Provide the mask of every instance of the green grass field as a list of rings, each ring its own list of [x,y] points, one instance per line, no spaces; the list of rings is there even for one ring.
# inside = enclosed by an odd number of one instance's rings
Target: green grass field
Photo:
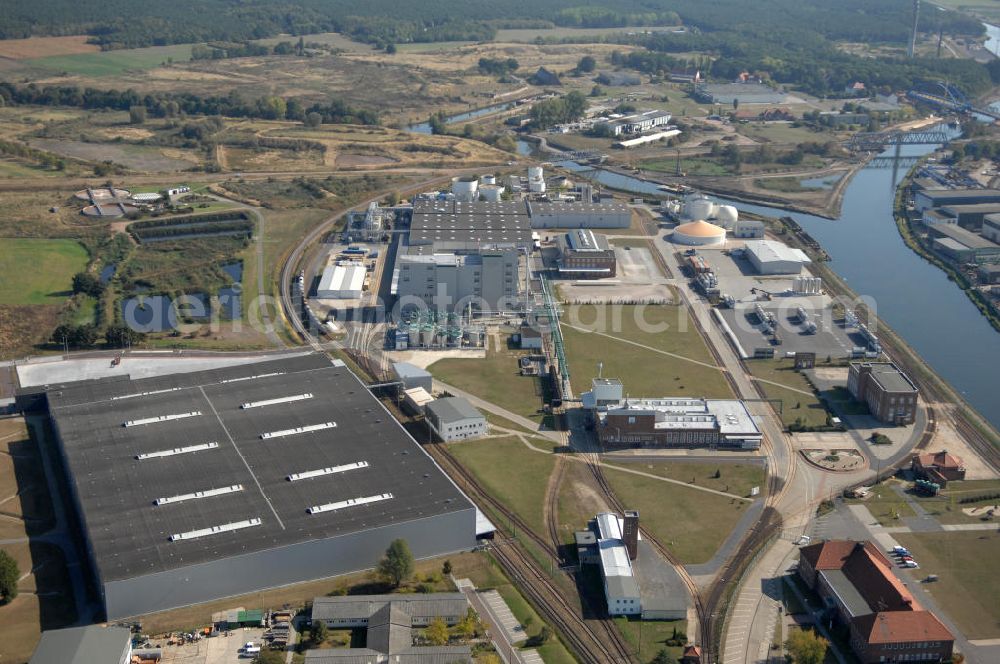
[[[519,515],[537,534],[547,533],[542,513],[546,485],[554,464],[554,456],[530,451],[515,437],[503,437],[460,442],[449,445],[449,451],[485,485],[490,493]]]
[[[939,582],[923,586],[925,591],[930,592],[950,618],[956,622],[966,637],[970,639],[1000,638],[1000,578],[991,562],[1000,559],[1000,536],[995,532],[978,532],[902,533],[895,535],[899,542],[911,550],[922,567],[913,573],[918,579],[930,574],[938,574]]]
[[[73,275],[85,269],[89,257],[85,247],[73,240],[20,239],[3,239],[3,250],[0,255],[0,304],[11,305],[58,304],[67,298],[71,289]]]
[[[502,350],[497,352],[491,342],[485,359],[465,359],[445,358],[434,363],[427,368],[436,378],[517,414],[538,420],[542,417],[536,412],[542,405],[540,380],[536,377],[520,376],[516,359],[525,353],[506,348],[506,337],[502,337]]]
[[[626,391],[635,396],[690,396],[730,398],[732,394],[721,372],[717,369],[621,341],[626,340],[697,361],[712,364],[711,356],[693,323],[686,319],[686,310],[680,307],[657,305],[580,305],[567,308],[562,327],[574,391],[578,394],[589,389],[592,378],[597,376],[599,363],[603,363],[603,376],[622,378]],[[570,327],[570,325],[592,331],[586,332]]]
[[[880,524],[884,526],[895,526],[902,525],[900,518],[905,517],[915,516],[915,513],[910,505],[904,500],[891,488],[892,480],[874,488],[869,498],[861,500],[850,499],[846,502],[864,504]]]
[[[768,398],[781,400],[783,404],[782,421],[785,427],[799,420],[806,426],[825,426],[827,422],[827,411],[813,391],[812,387],[804,375],[794,370],[792,360],[779,359],[781,360],[752,360],[747,362],[747,366],[755,377],[781,384],[794,389],[785,389],[769,383],[759,382]],[[800,390],[810,393],[808,395],[794,390]]]
[[[691,462],[622,463],[611,460],[611,464],[679,481],[691,483],[692,478],[697,486],[748,497],[753,486],[762,487],[766,475],[762,466],[750,464],[720,464]],[[717,470],[720,477],[714,477]]]
[[[666,649],[670,656],[677,660],[683,653],[683,646],[666,646],[666,640],[676,638],[682,634],[686,634],[687,626],[687,621],[682,620],[674,621],[648,620],[641,620],[635,617],[618,616],[614,618],[615,624],[639,656],[642,661],[647,662],[652,660],[662,649]]]
[[[699,490],[615,470],[610,468],[605,470],[606,477],[615,493],[628,509],[638,509],[643,526],[647,528],[685,564],[704,563],[711,558],[749,506],[746,501],[722,497]]]
[[[39,58],[25,61],[31,64],[53,71],[79,75],[99,77],[120,75],[130,70],[146,70],[158,67],[170,59],[174,62],[184,62],[190,60],[192,44],[121,50]]]

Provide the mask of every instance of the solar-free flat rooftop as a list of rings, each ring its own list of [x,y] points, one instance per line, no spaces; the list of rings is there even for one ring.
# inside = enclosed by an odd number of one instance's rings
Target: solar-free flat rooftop
[[[48,387],[49,407],[61,441],[98,572],[105,583],[262,551],[472,509],[471,503],[347,368],[323,355],[315,354],[221,369],[137,380],[117,379]],[[287,478],[295,474],[307,474],[294,482]],[[261,438],[277,431],[287,435]],[[125,427],[127,421],[147,423]]]

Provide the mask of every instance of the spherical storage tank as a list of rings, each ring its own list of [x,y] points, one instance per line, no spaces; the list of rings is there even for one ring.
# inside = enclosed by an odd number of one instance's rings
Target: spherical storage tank
[[[494,185],[485,185],[480,187],[479,192],[482,196],[483,200],[490,202],[497,202],[501,201],[501,197],[504,190],[505,189],[501,186],[493,184]]]
[[[477,178],[473,177],[456,177],[452,179],[452,192],[458,200],[471,201],[478,199],[478,188],[479,182]]]
[[[719,225],[723,225],[728,227],[734,225],[738,220],[738,211],[734,206],[728,205],[720,205],[716,211],[716,219]]]
[[[709,246],[720,245],[725,242],[726,232],[724,228],[702,220],[682,224],[674,229],[672,236],[672,241],[678,244],[693,246]]]
[[[686,200],[684,206],[684,216],[689,219],[700,220],[709,219],[715,216],[717,211],[717,205],[703,195],[697,195]]]

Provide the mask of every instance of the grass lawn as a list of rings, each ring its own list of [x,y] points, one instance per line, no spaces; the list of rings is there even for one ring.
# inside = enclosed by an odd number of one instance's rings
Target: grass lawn
[[[981,517],[967,515],[962,510],[966,508],[991,505],[1000,505],[1000,498],[994,497],[987,497],[967,503],[958,502],[963,499],[1000,494],[1000,480],[970,480],[949,482],[947,488],[937,495],[932,497],[914,494],[914,498],[931,514],[942,524],[982,523]]]
[[[54,71],[86,76],[102,77],[120,75],[130,70],[146,70],[156,68],[167,62],[168,58],[176,62],[190,61],[192,44],[130,49],[37,58],[26,62]]]
[[[82,245],[72,240],[3,239],[3,250],[0,254],[0,272],[4,277],[0,282],[0,304],[16,305],[39,304],[58,304],[67,298],[72,287],[72,276],[86,268],[89,254]]]
[[[545,489],[554,464],[554,456],[530,451],[516,437],[503,437],[460,442],[449,445],[449,451],[485,485],[490,493],[519,515],[536,533],[544,535],[547,531],[542,515]]]
[[[521,595],[516,588],[504,579],[505,582],[494,587],[504,600],[519,623],[523,624],[528,623],[525,632],[529,638],[540,632],[544,623],[541,618],[530,605]],[[563,645],[554,635],[546,644],[537,648],[540,655],[546,664],[572,664],[576,661]]]
[[[755,123],[751,123],[735,125],[738,133],[762,142],[766,142],[782,144],[796,144],[804,142],[825,142],[829,140],[836,140],[836,135],[829,132],[817,132],[805,127],[794,127],[789,123]]]
[[[784,193],[800,193],[820,191],[822,187],[807,186],[803,185],[799,179],[792,177],[781,177],[777,178],[758,178],[753,181],[754,186],[771,191],[776,191]]]
[[[904,517],[915,516],[912,507],[890,488],[891,481],[875,487],[868,498],[862,500],[858,499],[846,499],[847,502],[864,504],[881,525],[886,526],[901,525],[900,519]]]
[[[765,472],[762,466],[754,464],[683,462],[625,463],[609,460],[608,463],[651,474],[688,483],[694,478],[697,485],[702,487],[748,497],[753,486],[762,487],[765,479]],[[720,477],[715,477],[715,472],[719,471]]]
[[[580,305],[567,308],[562,328],[574,391],[578,394],[589,389],[592,378],[597,376],[597,364],[603,362],[603,376],[622,378],[626,391],[637,396],[691,395],[695,396],[731,398],[730,388],[719,370],[622,342],[622,339],[709,364],[714,362],[703,341],[682,307],[658,305]],[[614,338],[573,329],[569,325],[610,335]]]
[[[640,513],[642,524],[647,528],[685,564],[704,563],[710,559],[749,506],[745,501],[727,498],[694,489],[611,469],[605,469],[606,477],[619,499],[630,509],[637,509]]]
[[[435,362],[427,368],[436,378],[519,415],[540,421],[542,416],[536,412],[542,405],[542,390],[540,378],[520,375],[516,360],[526,352],[507,347],[507,336],[502,336],[501,341],[502,351],[496,351],[491,338],[485,359],[468,359],[446,358]]]
[[[951,619],[956,622],[966,637],[972,639],[1000,638],[1000,578],[991,562],[1000,559],[1000,533],[981,531],[963,532],[915,533],[897,534],[896,538],[913,553],[922,566],[915,576],[922,577],[928,574],[937,574],[940,582],[925,585],[924,589],[931,593]]]
[[[594,479],[587,465],[583,463],[567,462],[557,498],[557,523],[561,542],[570,545],[574,543],[574,532],[586,529],[587,523],[599,512],[607,510],[607,506],[602,498],[593,488]]]
[[[747,366],[755,377],[781,384],[794,389],[789,390],[767,383],[760,383],[768,398],[779,399],[783,402],[782,421],[786,427],[800,419],[805,426],[825,426],[827,422],[827,412],[823,404],[815,394],[812,387],[804,375],[794,370],[793,361],[784,359],[778,360],[749,360]],[[809,392],[812,396],[800,393],[793,390],[801,390]]]
[[[667,646],[665,642],[669,639],[679,638],[684,642],[687,626],[686,621],[682,620],[675,621],[643,620],[633,617],[618,616],[614,618],[615,624],[639,656],[640,661],[649,662],[664,648],[674,660],[679,659],[683,652],[683,646]]]
[[[712,176],[722,176],[734,174],[733,168],[725,164],[719,159],[696,157],[681,157],[680,162],[680,171],[689,175]],[[674,174],[677,170],[677,160],[673,158],[660,158],[640,161],[639,166],[644,170]]]

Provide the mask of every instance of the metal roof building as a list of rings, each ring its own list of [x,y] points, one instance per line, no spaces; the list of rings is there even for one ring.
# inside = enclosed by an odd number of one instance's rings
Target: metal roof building
[[[343,363],[315,354],[219,369],[135,380],[120,378],[48,386],[46,397],[93,569],[108,618],[117,619],[371,568],[394,538],[406,538],[416,558],[429,557],[470,548],[476,541],[476,508]]]
[[[357,299],[361,297],[367,272],[366,266],[359,264],[353,265],[328,265],[324,270],[317,289],[317,297],[328,299]]]
[[[428,421],[441,438],[446,441],[458,440],[477,437],[486,434],[487,425],[485,417],[470,403],[465,399],[458,397],[446,397],[433,400],[425,405],[425,415]]]
[[[744,248],[748,259],[758,273],[766,275],[781,274],[800,274],[802,265],[812,262],[802,250],[790,247],[780,242],[768,240],[750,240],[745,243]]]
[[[131,659],[131,630],[121,627],[105,627],[91,625],[89,626],[46,631],[42,633],[40,641],[28,664],[128,664]]]

